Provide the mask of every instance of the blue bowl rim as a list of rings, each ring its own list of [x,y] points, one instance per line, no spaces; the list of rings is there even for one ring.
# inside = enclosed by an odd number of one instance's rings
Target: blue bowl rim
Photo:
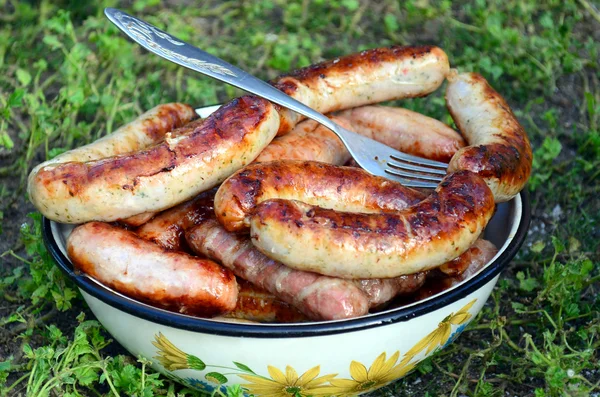
[[[404,321],[429,313],[459,300],[486,284],[502,271],[516,255],[526,238],[531,218],[530,194],[524,189],[520,194],[522,205],[522,215],[514,238],[500,255],[482,271],[456,288],[443,293],[435,299],[430,299],[410,306],[376,314],[347,320],[330,322],[285,324],[276,326],[268,325],[221,322],[192,317],[156,308],[119,295],[104,287],[85,276],[76,273],[67,257],[61,251],[51,231],[51,221],[44,216],[42,226],[42,234],[45,245],[59,267],[77,286],[88,294],[117,309],[142,319],[171,327],[195,332],[236,337],[271,338],[283,338],[310,337],[352,332]]]

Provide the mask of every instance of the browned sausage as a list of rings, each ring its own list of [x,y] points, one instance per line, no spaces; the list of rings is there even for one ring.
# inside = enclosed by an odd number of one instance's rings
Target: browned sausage
[[[272,294],[253,285],[253,284],[242,279],[238,279],[239,291],[237,304],[234,310],[224,315],[224,317],[266,323],[283,323],[304,322],[309,320],[302,313],[292,306],[278,299]]]
[[[77,269],[87,274],[105,285],[130,297],[161,307],[185,313],[200,315],[215,315],[234,309],[236,305],[238,290],[234,275],[228,270],[209,260],[196,258],[184,253],[166,251],[155,244],[139,238],[133,233],[109,224],[98,222],[90,222],[75,228],[67,239],[67,249],[69,257]]]
[[[185,231],[204,222],[209,218],[214,216],[212,198],[211,191],[203,194],[191,201],[180,205],[164,212],[136,231],[141,237],[151,240],[168,249],[187,249],[187,243],[180,241]],[[408,294],[418,289],[424,279],[423,274],[418,274],[389,279],[352,280],[355,284],[366,296],[369,302],[369,307],[379,306],[397,295]],[[235,312],[226,316],[256,321],[269,321],[270,316],[285,317],[285,310],[279,314],[273,313],[272,310],[284,309],[277,303],[270,304],[271,298],[265,296],[264,313],[249,308],[245,310],[240,307],[245,296],[240,295]],[[258,292],[255,297],[256,302],[261,302],[261,296]],[[250,240],[238,236],[238,242]],[[257,257],[264,257],[253,248]],[[220,261],[221,256],[212,258]],[[254,266],[250,261],[247,266]],[[223,239],[229,238],[224,234]],[[250,300],[246,305],[251,304]],[[221,255],[229,255],[225,253]]]
[[[428,278],[424,286],[415,293],[416,300],[421,300],[437,294],[458,284],[466,280],[471,277],[491,261],[498,251],[494,244],[486,240],[478,239],[466,252],[454,260],[428,273]],[[460,272],[456,271],[459,267]]]
[[[338,113],[337,116],[346,120],[350,125],[350,130],[406,153],[447,163],[459,149],[466,145],[460,134],[445,124],[437,120],[407,109],[383,106],[365,106],[359,108],[351,109]]]
[[[369,297],[372,308],[388,302],[397,296],[411,295],[420,289],[425,284],[427,272],[421,272],[415,274],[407,275],[389,279],[371,279],[353,280]],[[496,247],[490,242],[479,238],[474,244],[458,257],[434,270],[449,276],[455,282],[468,278],[490,261],[497,251]]]
[[[70,162],[81,162],[97,160],[107,157],[128,153],[146,148],[163,140],[166,134],[184,125],[197,117],[193,108],[188,105],[180,103],[170,103],[159,105],[143,114],[131,122],[120,128],[111,134],[105,136],[89,144],[66,152],[35,167],[30,174],[30,185],[33,178],[42,168],[55,164]],[[138,226],[151,219],[153,212],[122,220],[129,226]]]
[[[222,228],[216,220],[208,219],[186,233],[188,243],[193,251],[218,261],[231,270],[239,277],[249,281],[297,308],[310,319],[319,320],[332,320],[355,317],[367,314],[369,307],[369,303],[365,294],[350,281],[323,276],[313,273],[298,271],[288,268],[280,263],[269,258],[257,251],[247,237],[235,235]]]
[[[465,274],[465,278],[472,276],[467,271],[475,272],[484,266],[498,251],[494,244],[489,241],[482,239],[478,239],[465,253],[451,261],[444,264],[437,269],[449,277],[457,277]]]
[[[335,166],[316,162],[287,160],[267,163],[254,164],[246,167],[230,177],[220,186],[215,197],[215,213],[220,223],[229,231],[247,231],[249,226],[249,216],[259,202],[274,198],[298,200],[310,204],[342,211],[370,213],[385,211],[392,212],[400,210],[417,203],[424,198],[423,194],[389,179],[374,176],[359,168]]]
[[[338,110],[346,109],[391,100],[424,96],[432,92],[442,84],[449,70],[448,56],[440,48],[432,46],[394,46],[385,48],[377,48],[338,58],[301,69],[279,78],[273,83],[277,88],[301,102],[323,114]],[[289,132],[303,118],[299,114],[279,107],[281,121],[278,136]]]
[[[471,246],[487,224],[494,211],[493,195],[483,180],[471,172],[461,171],[446,176],[435,191],[427,198],[417,204],[395,213],[382,213],[372,214],[341,212],[309,205],[298,201],[275,199],[265,201],[257,205],[250,222],[252,242],[264,254],[292,268],[332,276],[348,278],[389,278],[431,269],[457,257]]]
[[[215,189],[210,190],[202,193],[193,199],[174,207],[159,214],[153,219],[136,230],[136,234],[145,239],[153,242],[166,249],[178,251],[188,251],[189,249],[185,240],[184,232],[188,229],[200,223],[203,219],[214,216],[213,204]]]
[[[448,162],[458,149],[465,146],[464,140],[457,132],[440,121],[403,108],[376,106],[366,106],[343,111],[329,117],[335,122],[345,128],[404,152],[431,159]],[[264,150],[254,162],[265,162],[277,160],[307,160],[323,162],[335,165],[344,165],[350,160],[351,156],[341,141],[332,131],[312,120],[306,120],[298,124],[289,134],[275,138]]]
[[[167,133],[183,126],[198,117],[193,108],[188,105],[180,103],[169,103],[156,106],[131,122],[121,127],[114,132],[99,139],[87,145],[76,148],[61,154],[35,167],[30,175],[35,175],[40,169],[50,165],[69,162],[84,162],[132,152],[145,148],[162,141]]]
[[[525,131],[502,96],[493,89],[481,75],[474,73],[459,74],[455,70],[448,78],[449,82],[446,93],[447,106],[456,124],[470,145],[456,152],[449,165],[449,172],[460,170],[468,170],[477,174],[484,179],[492,191],[496,202],[508,201],[521,191],[528,180],[531,172],[533,158],[530,143]]]
[[[426,272],[420,272],[414,274],[401,276],[393,278],[365,279],[352,280],[367,296],[369,300],[371,308],[375,308],[389,302],[398,295],[409,295],[414,293],[425,283],[426,277]]]
[[[337,165],[342,165],[350,159],[350,155],[342,142],[332,131],[313,120],[305,120],[297,125],[293,130],[284,136],[276,137],[261,153],[254,162],[267,162],[277,160],[309,160],[322,162]],[[328,116],[334,121],[343,127],[348,128],[351,126],[344,119],[333,116]]]
[[[142,213],[163,210],[171,207],[217,185],[234,172],[253,161],[275,135],[279,124],[279,117],[273,106],[266,100],[251,96],[244,96],[228,103],[204,120],[187,124],[184,133],[145,150],[89,162],[73,162],[42,167],[30,180],[29,195],[34,205],[47,217],[53,220],[66,223],[79,223],[91,220],[113,221]]]

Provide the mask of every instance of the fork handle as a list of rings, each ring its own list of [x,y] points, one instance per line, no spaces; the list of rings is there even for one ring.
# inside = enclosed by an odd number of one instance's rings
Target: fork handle
[[[222,60],[161,30],[145,21],[132,16],[120,10],[112,8],[105,8],[104,12],[108,19],[133,40],[149,51],[180,65],[209,76],[271,101],[321,123],[337,133],[337,125],[327,117],[296,100],[267,83],[236,67]]]

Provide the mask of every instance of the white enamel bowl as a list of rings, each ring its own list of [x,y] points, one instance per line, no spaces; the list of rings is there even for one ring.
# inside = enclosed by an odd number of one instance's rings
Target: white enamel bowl
[[[509,203],[501,204],[487,228],[485,237],[500,247],[498,254],[478,273],[458,286],[422,301],[403,307],[350,320],[296,324],[262,325],[218,321],[196,318],[155,308],[119,294],[83,275],[74,272],[65,250],[65,240],[73,227],[44,219],[43,232],[46,245],[60,267],[76,283],[93,313],[119,343],[135,356],[142,356],[151,360],[155,369],[188,385],[208,391],[220,385],[242,384],[254,395],[292,395],[296,390],[302,395],[340,395],[371,391],[405,375],[418,362],[451,342],[480,311],[497,281],[500,272],[516,254],[526,236],[530,214],[528,194],[522,193]],[[272,394],[278,389],[282,394]]]
[[[276,396],[299,396],[356,395],[376,389],[404,376],[420,361],[452,342],[481,309],[496,283],[500,272],[515,256],[526,237],[530,218],[529,196],[524,191],[512,201],[498,205],[497,210],[486,230],[485,237],[500,248],[498,254],[474,276],[461,284],[429,298],[409,305],[349,320],[291,324],[254,324],[201,319],[156,308],[124,296],[75,271],[66,254],[65,241],[73,226],[60,224],[44,219],[43,232],[45,244],[59,266],[77,285],[91,310],[112,336],[134,356],[142,356],[152,361],[153,368],[189,386],[206,391],[226,385],[242,384],[248,394]]]

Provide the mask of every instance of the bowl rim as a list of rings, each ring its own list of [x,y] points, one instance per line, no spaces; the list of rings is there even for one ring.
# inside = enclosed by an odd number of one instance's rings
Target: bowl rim
[[[426,314],[453,303],[485,285],[502,271],[516,255],[527,236],[531,215],[530,198],[526,188],[519,193],[521,201],[521,217],[513,239],[508,244],[505,250],[481,271],[455,288],[443,292],[434,299],[428,299],[409,306],[357,318],[330,322],[304,323],[270,325],[223,322],[193,317],[153,307],[116,293],[87,277],[76,272],[68,259],[62,252],[52,231],[52,222],[43,216],[42,229],[43,242],[59,267],[81,290],[114,308],[143,319],[163,325],[179,329],[217,335],[237,337],[270,338],[282,338],[305,337],[336,334],[357,331],[394,323],[403,322]]]

